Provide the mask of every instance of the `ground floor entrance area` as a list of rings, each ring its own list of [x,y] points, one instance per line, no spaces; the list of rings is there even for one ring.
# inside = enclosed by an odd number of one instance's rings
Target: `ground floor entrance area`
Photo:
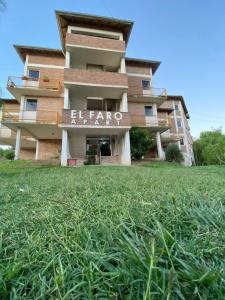
[[[130,148],[130,142],[129,131],[121,133],[115,134],[98,134],[94,132],[93,134],[88,133],[80,131],[68,130],[63,130],[62,137],[62,145],[61,164],[65,166],[68,165],[70,166],[73,165],[79,166],[90,162],[90,157],[92,157],[94,164],[105,165],[131,165]]]

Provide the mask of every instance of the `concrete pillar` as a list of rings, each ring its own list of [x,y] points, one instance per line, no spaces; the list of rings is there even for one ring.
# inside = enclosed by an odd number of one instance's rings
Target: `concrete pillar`
[[[125,57],[122,57],[121,60],[120,69],[120,73],[121,73],[125,74],[126,72],[126,66],[125,61]]]
[[[125,91],[122,96],[121,102],[120,105],[120,112],[128,112],[128,107],[127,94]]]
[[[121,163],[124,165],[131,165],[131,159],[130,142],[130,136],[129,131],[126,131],[123,137],[122,136],[121,147]]]
[[[61,166],[67,166],[68,152],[68,131],[64,129],[62,131],[62,140],[61,157]]]
[[[35,156],[35,160],[38,160],[39,158],[39,140],[37,140],[36,143],[36,149]]]
[[[70,105],[69,94],[69,89],[68,88],[64,88],[64,109],[70,109]]]
[[[161,141],[160,132],[157,132],[156,135],[157,149],[158,153],[158,157],[163,160],[165,159],[165,155],[163,150],[162,148]]]
[[[19,128],[17,129],[16,138],[15,153],[15,155],[14,160],[18,160],[20,156],[21,140],[21,129]]]
[[[70,68],[70,62],[71,64],[70,57],[70,52],[68,51],[66,51],[65,64],[65,68]]]

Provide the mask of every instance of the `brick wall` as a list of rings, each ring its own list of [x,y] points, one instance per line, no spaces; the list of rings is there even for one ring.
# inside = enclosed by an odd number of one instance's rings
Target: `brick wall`
[[[105,38],[90,36],[78,34],[74,34],[68,33],[66,35],[66,44],[77,45],[85,46],[89,47],[100,48],[115,50],[125,51],[125,42],[123,41],[107,38]]]
[[[77,82],[91,84],[109,85],[126,86],[128,85],[127,79],[127,75],[113,72],[102,72],[92,71],[77,69],[65,69],[64,80],[67,82]]]
[[[136,63],[128,62],[126,60],[126,72],[128,73],[141,74],[148,75],[149,77],[150,73],[150,68],[146,66],[137,65]]]
[[[32,54],[29,54],[28,63],[39,64],[53,65],[58,66],[64,66],[65,64],[65,57],[62,55],[64,54],[50,54],[52,55],[46,54],[40,54],[36,55]]]
[[[20,152],[20,159],[23,160],[34,160],[35,158],[35,154],[36,150],[34,149],[21,149]]]
[[[60,159],[61,147],[61,140],[39,140],[39,150],[38,159],[41,160],[52,159],[56,159],[56,158]]]
[[[128,76],[128,96],[135,95],[141,95],[139,96],[143,95],[142,79],[143,80],[148,80],[150,79],[146,77],[145,79],[143,76],[143,78],[132,76]]]

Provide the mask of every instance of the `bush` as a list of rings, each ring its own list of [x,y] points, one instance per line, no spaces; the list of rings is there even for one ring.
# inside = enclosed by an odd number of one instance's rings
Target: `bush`
[[[0,158],[4,158],[9,160],[13,160],[14,158],[14,151],[11,149],[0,149]]]
[[[148,130],[144,128],[134,127],[130,129],[130,134],[131,152],[132,158],[139,159],[141,159],[149,150],[154,145],[153,140]]]
[[[86,161],[84,161],[84,165],[95,165],[96,163],[96,151],[92,149],[93,150],[88,151],[86,157]]]
[[[184,159],[182,154],[177,144],[171,144],[167,147],[166,152],[166,160],[169,162],[176,162],[181,163]]]

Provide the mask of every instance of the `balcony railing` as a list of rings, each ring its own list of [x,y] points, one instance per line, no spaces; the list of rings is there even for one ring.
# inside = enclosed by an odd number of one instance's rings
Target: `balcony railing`
[[[154,115],[150,116],[146,116],[141,114],[130,114],[131,125],[134,126],[154,127],[169,127],[171,126],[171,122],[170,118],[159,118],[158,116]]]
[[[25,76],[19,77],[13,76],[9,76],[8,79],[7,83],[7,87],[12,88],[20,88],[45,89],[50,90],[61,91],[62,87],[60,80],[56,79],[50,79],[40,78],[38,79],[30,77]]]
[[[15,111],[12,110],[8,111],[4,110],[3,113],[2,122],[11,123],[25,123],[46,124],[58,124],[60,121],[60,116],[59,112],[55,111],[46,111],[42,110],[30,111],[29,110]]]
[[[149,97],[162,97],[166,98],[167,96],[167,90],[164,88],[160,88],[150,87],[149,89],[145,89],[141,90],[140,89],[140,86],[131,85],[129,88],[128,92],[128,96],[133,97],[144,97],[142,96]],[[136,93],[132,91],[136,89],[137,90],[141,91]]]

